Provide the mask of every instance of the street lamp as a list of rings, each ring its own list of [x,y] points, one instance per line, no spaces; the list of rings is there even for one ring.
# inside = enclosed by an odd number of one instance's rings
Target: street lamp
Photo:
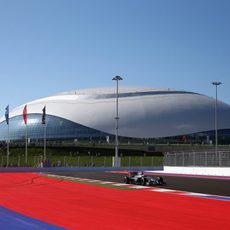
[[[215,152],[217,155],[218,141],[218,120],[217,115],[218,117],[217,108],[217,87],[223,83],[219,82],[216,81],[211,83],[215,86],[216,90],[215,106]]]
[[[120,80],[124,80],[119,76],[115,76],[115,77],[111,79],[114,80],[117,82],[116,99],[116,118],[115,116],[116,122],[116,132],[115,147],[115,157],[113,157],[113,167],[120,167],[120,158],[118,156],[118,149],[119,145],[118,140],[118,119],[119,121],[118,112],[118,83]]]

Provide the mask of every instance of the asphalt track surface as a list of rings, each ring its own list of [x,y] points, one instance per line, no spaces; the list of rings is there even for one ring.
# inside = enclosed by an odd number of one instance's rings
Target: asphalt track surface
[[[219,179],[209,178],[200,178],[176,176],[161,175],[166,183],[167,184],[162,186],[162,187],[168,189],[178,190],[190,192],[209,194],[213,195],[226,196],[230,196],[230,180]],[[87,172],[56,172],[51,174],[83,178],[99,180],[123,183],[123,179],[126,174],[122,173],[106,172],[96,172],[91,171]]]

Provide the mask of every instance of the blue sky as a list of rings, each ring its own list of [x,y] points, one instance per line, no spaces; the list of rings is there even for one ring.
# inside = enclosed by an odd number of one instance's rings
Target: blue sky
[[[1,83],[0,98],[0,114],[4,114],[6,105],[10,104],[11,109],[16,106],[34,99],[60,92],[77,89],[110,86],[115,86],[115,82],[111,80],[114,75],[121,75],[124,79],[119,85],[128,86],[146,86],[181,89],[205,94],[209,96],[215,96],[215,92],[211,82],[215,80],[223,82],[218,91],[220,100],[230,104],[230,95],[229,91],[230,79],[230,0],[224,0],[72,0],[0,0],[0,79]]]

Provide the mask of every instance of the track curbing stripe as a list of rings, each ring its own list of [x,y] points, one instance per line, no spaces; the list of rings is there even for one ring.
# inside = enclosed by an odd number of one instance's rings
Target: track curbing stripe
[[[57,175],[49,174],[45,174],[49,177],[60,179],[64,179],[77,181],[82,182],[97,183],[102,185],[106,185],[106,184],[119,187],[126,187],[131,189],[144,190],[148,191],[166,193],[178,195],[195,197],[212,199],[226,201],[230,201],[230,197],[222,196],[208,194],[189,192],[162,188],[155,188],[147,186],[136,185],[119,183],[115,182],[106,181],[89,179],[85,178],[73,177]]]

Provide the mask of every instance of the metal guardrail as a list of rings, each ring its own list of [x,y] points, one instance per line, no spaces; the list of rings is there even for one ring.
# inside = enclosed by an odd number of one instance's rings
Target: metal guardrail
[[[206,167],[230,167],[230,151],[219,151],[216,153],[212,151],[210,152],[181,152],[169,153],[169,152],[164,154],[164,166],[190,166],[197,167],[195,166]]]

